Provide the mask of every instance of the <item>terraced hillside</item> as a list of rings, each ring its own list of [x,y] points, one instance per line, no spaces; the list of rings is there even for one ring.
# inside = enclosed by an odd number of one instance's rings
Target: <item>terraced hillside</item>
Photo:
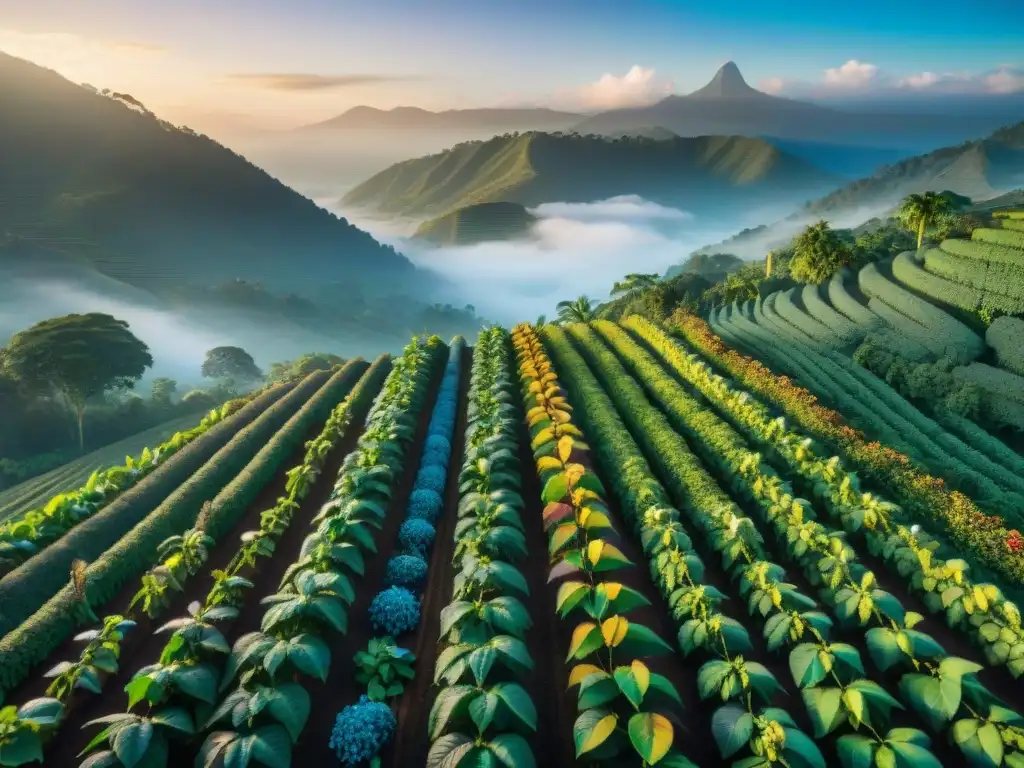
[[[0,687],[8,704],[0,737],[0,763],[15,766],[288,766],[294,765],[565,766],[1020,766],[1024,760],[1024,639],[1017,601],[1024,592],[1024,545],[1011,517],[986,516],[964,495],[914,471],[905,456],[863,438],[805,392],[727,347],[691,315],[670,332],[635,317],[623,323],[486,329],[471,350],[462,339],[415,338],[398,358],[355,362],[261,394],[21,563],[1,581]],[[976,458],[962,473],[1010,482]]]

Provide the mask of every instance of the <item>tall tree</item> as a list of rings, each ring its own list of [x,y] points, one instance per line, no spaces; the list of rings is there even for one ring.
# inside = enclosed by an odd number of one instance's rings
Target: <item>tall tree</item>
[[[252,381],[262,378],[262,371],[257,367],[253,358],[243,348],[232,346],[221,346],[209,350],[203,363],[201,369],[202,376],[206,378],[236,379],[244,381]]]
[[[568,323],[580,322],[583,323],[589,322],[595,319],[597,310],[600,305],[594,305],[588,297],[581,296],[572,301],[563,301],[558,303],[556,307],[560,321]]]
[[[172,397],[177,389],[177,383],[169,378],[161,377],[153,380],[151,386],[151,398],[155,403],[165,406],[170,405]]]
[[[900,220],[911,232],[916,230],[917,238],[917,249],[921,248],[925,231],[931,225],[935,223],[941,218],[952,213],[956,207],[956,201],[950,193],[937,193],[929,191],[922,194],[912,194],[906,197],[901,203],[898,214]]]
[[[153,363],[148,347],[129,330],[128,323],[101,312],[63,316],[43,321],[14,335],[1,356],[4,370],[38,395],[58,393],[76,417],[79,448],[84,449],[83,419],[86,401],[105,392],[131,389]]]
[[[830,278],[837,271],[851,262],[853,254],[848,244],[829,226],[828,222],[821,220],[809,226],[793,240],[794,255],[790,265],[790,273],[795,280],[805,283],[819,284]]]
[[[661,275],[654,273],[631,273],[626,275],[624,279],[615,283],[610,293],[613,296],[622,296],[628,298],[634,298],[641,293],[657,285]]]

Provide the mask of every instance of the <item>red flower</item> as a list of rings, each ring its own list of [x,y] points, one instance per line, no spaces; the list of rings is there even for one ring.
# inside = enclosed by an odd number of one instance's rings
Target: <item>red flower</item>
[[[1024,551],[1024,538],[1018,530],[1011,530],[1008,535],[1006,543],[1011,552],[1018,553]]]

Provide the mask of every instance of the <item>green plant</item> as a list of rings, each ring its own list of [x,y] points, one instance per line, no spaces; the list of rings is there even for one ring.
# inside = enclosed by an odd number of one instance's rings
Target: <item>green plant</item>
[[[401,695],[404,690],[404,680],[412,680],[415,674],[413,666],[416,657],[408,650],[397,646],[391,637],[371,638],[366,651],[358,651],[354,657],[356,668],[356,680],[366,687],[368,698],[372,701],[385,701],[390,698]]]
[[[85,631],[75,636],[74,641],[87,643],[77,662],[61,662],[45,673],[45,677],[54,679],[47,689],[46,693],[61,702],[66,702],[75,689],[82,689],[100,693],[103,674],[111,674],[117,671],[121,642],[125,634],[135,626],[135,622],[118,615],[104,617],[101,629]]]
[[[36,698],[19,707],[10,705],[0,708],[0,765],[9,766],[20,766],[35,762],[43,762],[42,748],[44,741],[52,731],[56,729],[64,715],[64,705],[58,700],[51,698]]]

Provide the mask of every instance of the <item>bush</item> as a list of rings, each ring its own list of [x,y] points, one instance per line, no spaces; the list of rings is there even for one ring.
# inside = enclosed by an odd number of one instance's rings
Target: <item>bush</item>
[[[986,332],[986,341],[995,351],[1000,367],[1024,376],[1024,319],[1010,317],[1000,317],[993,322]]]
[[[444,491],[447,479],[447,473],[445,469],[437,466],[429,465],[421,467],[416,477],[415,486],[415,490],[430,490],[440,494]]]
[[[451,448],[450,444],[446,438],[439,435],[429,436],[426,442],[424,452],[421,461],[421,465],[433,465],[443,467],[447,467],[451,452]]]
[[[426,580],[428,568],[426,561],[418,555],[403,554],[390,558],[387,564],[386,575],[385,579],[387,584],[394,586],[413,587],[421,586]]]
[[[357,704],[346,706],[337,716],[330,740],[329,745],[343,766],[357,766],[369,762],[393,736],[397,724],[396,719],[390,708],[384,703],[371,701],[363,694]]]
[[[376,594],[371,604],[369,610],[371,622],[375,631],[382,632],[395,637],[399,636],[415,628],[420,618],[420,604],[416,596],[408,589],[398,586],[392,586]]]
[[[424,519],[417,518],[404,521],[399,530],[399,541],[403,549],[409,552],[424,555],[428,552],[436,535],[436,531],[433,525]]]
[[[425,489],[413,490],[410,496],[406,517],[409,520],[421,519],[433,524],[441,512],[443,505],[443,500],[438,492]]]

